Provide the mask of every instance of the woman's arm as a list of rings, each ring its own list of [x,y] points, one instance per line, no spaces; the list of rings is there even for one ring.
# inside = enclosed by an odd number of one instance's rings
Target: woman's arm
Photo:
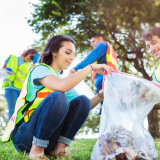
[[[103,90],[100,90],[98,94],[97,94],[92,98],[91,99],[91,109],[95,108],[103,99]]]
[[[63,79],[61,79],[53,75],[47,76],[43,78],[40,80],[41,84],[48,88],[52,90],[57,90],[63,92],[65,92],[73,88],[74,87],[90,73],[94,70],[96,72],[100,74],[106,75],[107,74],[101,71],[106,69],[107,73],[111,74],[112,68],[104,64],[92,64],[87,66],[83,69]]]

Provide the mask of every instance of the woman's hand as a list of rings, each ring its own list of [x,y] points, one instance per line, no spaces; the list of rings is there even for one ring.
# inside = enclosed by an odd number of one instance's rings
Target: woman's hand
[[[104,97],[104,92],[102,88],[98,93],[98,96],[103,99]]]
[[[105,64],[90,64],[91,67],[93,71],[95,71],[97,73],[104,75],[108,74],[112,75],[113,68]],[[103,70],[106,72],[101,71]]]

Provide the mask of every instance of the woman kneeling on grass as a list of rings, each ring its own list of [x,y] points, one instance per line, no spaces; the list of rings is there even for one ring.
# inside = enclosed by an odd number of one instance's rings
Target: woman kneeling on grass
[[[111,74],[112,68],[106,65],[102,64],[94,64],[86,66],[84,69],[63,79],[61,78],[60,73],[63,69],[67,69],[73,60],[74,55],[75,51],[74,41],[69,37],[62,35],[58,35],[51,38],[47,44],[40,58],[40,64],[34,67],[28,76],[23,87],[21,94],[16,104],[17,107],[7,127],[11,130],[11,135],[10,137],[16,149],[20,152],[24,152],[29,153],[29,158],[32,159],[48,160],[49,159],[45,156],[48,155],[58,158],[69,157],[65,151],[66,146],[69,146],[74,137],[86,119],[89,113],[90,109],[96,106],[102,99],[102,98],[97,95],[90,100],[86,96],[82,95],[78,95],[73,88],[76,85],[82,80],[90,73],[94,70],[96,72],[104,75],[105,73],[101,71],[103,70],[107,71],[107,73]],[[14,122],[14,128],[9,124]]]

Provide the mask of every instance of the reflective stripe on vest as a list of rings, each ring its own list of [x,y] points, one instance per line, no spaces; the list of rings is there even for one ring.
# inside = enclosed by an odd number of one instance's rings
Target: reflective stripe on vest
[[[114,69],[116,71],[117,71],[118,65],[116,54],[111,44],[107,42],[106,42],[108,46],[107,52],[106,55],[107,65],[108,65]]]
[[[37,107],[41,102],[44,98],[52,92],[54,91],[47,88],[44,88],[42,89],[39,91],[38,91],[34,101],[33,102],[31,106],[30,104],[30,106],[26,112],[24,116],[24,121],[27,123],[30,119],[31,116]]]
[[[19,66],[17,70],[15,78],[13,84],[16,88],[21,89],[22,89],[24,81],[25,81],[25,79],[27,76],[31,68],[31,64],[27,63],[29,62],[25,62]]]
[[[118,66],[117,57],[115,52],[112,46],[109,42],[105,41],[103,41],[107,43],[108,47],[106,53],[106,64],[111,67],[113,68],[113,70],[117,71]],[[96,72],[92,72],[92,74],[91,78],[94,83],[95,75],[96,77]],[[98,61],[94,62],[97,63],[97,62]]]
[[[15,77],[18,67],[18,57],[14,56],[15,55],[10,55],[9,60],[6,66],[7,67],[12,69],[13,73],[8,76],[8,77],[3,80],[2,86],[3,88],[9,85],[10,86],[11,86],[13,81],[14,81]]]
[[[160,65],[159,65],[155,72],[155,76],[158,82],[160,83]]]
[[[12,84],[15,88],[22,89],[24,81],[27,75],[28,74],[31,67],[31,65],[27,62],[25,62],[19,66],[18,65],[18,57],[11,55],[9,59],[9,61],[6,67],[8,67],[12,69],[14,73],[10,75],[5,79],[4,80],[2,86],[3,87],[10,85],[11,86]]]
[[[20,125],[24,122],[26,122],[27,123],[30,119],[31,116],[37,107],[44,98],[53,91],[45,87],[36,92],[36,93],[34,96],[34,97],[33,101],[29,101],[28,97],[30,93],[31,94],[32,94],[32,90],[30,90],[29,78],[31,74],[31,73],[36,66],[30,71],[30,72],[27,76],[27,77],[24,83],[23,88],[17,101],[16,104],[15,110],[8,124],[5,132],[3,136],[2,137],[2,141],[6,142],[10,140],[10,136],[12,132],[13,135],[13,131],[15,134],[17,130]],[[46,66],[52,71],[53,75],[57,76],[56,72],[49,66],[43,63],[39,65],[44,65]],[[60,76],[59,78],[61,78]]]

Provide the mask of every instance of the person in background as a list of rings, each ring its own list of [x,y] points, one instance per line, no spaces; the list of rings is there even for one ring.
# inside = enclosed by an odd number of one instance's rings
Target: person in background
[[[115,70],[117,70],[118,63],[117,62],[117,57],[115,52],[111,44],[103,39],[103,38],[102,34],[98,33],[94,33],[91,37],[91,44],[93,48],[94,49],[90,52],[86,58],[73,68],[70,71],[71,74],[74,73],[80,69],[82,69],[88,65],[89,64],[95,63],[100,64],[107,64],[107,65],[112,67]],[[93,72],[91,77],[93,81],[96,88],[96,93],[97,93],[102,89],[103,75],[99,74],[97,74],[94,72]],[[100,115],[101,113],[101,107],[100,109]],[[99,106],[102,107],[102,106],[103,105]],[[103,100],[101,103],[102,104]]]
[[[147,47],[151,54],[152,54],[158,59],[160,59],[160,27],[153,27],[148,30],[144,31],[142,36],[144,41],[145,41]],[[153,77],[153,81],[159,84],[160,84],[160,65],[159,65],[156,70],[152,77]]]
[[[104,64],[92,64],[88,65],[80,71],[69,76],[64,78],[62,78],[60,74],[63,69],[67,69],[70,65],[72,63],[75,52],[74,40],[67,36],[63,35],[56,35],[49,40],[45,47],[43,52],[40,57],[40,64],[35,66],[29,75],[25,82],[19,98],[18,98],[15,111],[9,122],[6,130],[2,138],[3,141],[8,141],[8,138],[11,138],[14,145],[17,151],[29,153],[29,159],[35,159],[48,160],[47,154],[56,158],[70,158],[70,156],[66,153],[65,148],[69,146],[74,137],[85,121],[90,111],[90,109],[95,107],[102,99],[103,92],[101,91],[90,100],[85,95],[80,95],[75,91],[73,87],[74,87],[89,74],[93,71],[100,74],[106,75],[111,74],[112,68]],[[102,72],[104,69],[106,73]]]
[[[27,49],[22,55],[18,57],[14,55],[10,55],[6,60],[5,63],[2,68],[6,70],[5,71],[9,73],[9,77],[8,75],[3,81],[2,86],[5,90],[5,97],[9,111],[8,120],[10,119],[14,111],[16,102],[19,95],[21,91],[24,81],[30,70],[35,64],[38,60],[39,56],[37,50],[33,49]],[[30,63],[31,61],[32,63],[32,64]]]

